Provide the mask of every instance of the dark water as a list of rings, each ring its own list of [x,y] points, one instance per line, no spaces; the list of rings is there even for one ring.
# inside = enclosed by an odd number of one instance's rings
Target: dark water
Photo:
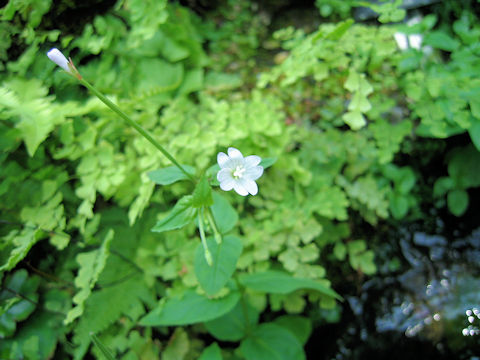
[[[313,314],[318,320],[315,331],[306,347],[309,359],[443,359],[480,360],[480,227],[465,231],[456,230],[448,234],[444,221],[437,220],[437,231],[429,233],[419,230],[427,226],[423,224],[414,224],[386,236],[386,240],[375,247],[378,264],[378,274],[363,281],[345,282],[343,294],[346,300],[340,309]]]

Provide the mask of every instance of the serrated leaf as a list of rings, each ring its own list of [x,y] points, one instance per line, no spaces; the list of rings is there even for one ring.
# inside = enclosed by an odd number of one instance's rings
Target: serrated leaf
[[[271,323],[265,323],[253,330],[249,337],[242,341],[239,349],[246,359],[265,359],[288,360],[301,360],[306,359],[302,346],[295,336],[289,331],[278,325]]]
[[[363,115],[360,111],[349,111],[342,116],[342,118],[347,125],[349,125],[352,130],[358,130],[365,126],[366,125],[366,121]]]
[[[214,263],[210,266],[205,259],[203,246],[198,244],[195,254],[194,268],[197,279],[207,294],[213,295],[223,288],[232,275],[235,270],[237,261],[241,254],[243,246],[241,240],[237,237],[230,235],[223,237],[222,241],[219,245],[214,239],[210,237],[206,239],[208,247],[211,253]]]
[[[6,236],[2,238],[2,244],[0,248],[0,260],[2,263],[0,267],[0,272],[11,270],[26,256],[33,245],[39,240],[40,230],[25,227],[22,231],[13,230]]]
[[[161,185],[169,185],[181,180],[189,180],[188,176],[177,167],[175,166],[170,166],[168,167],[152,171],[147,174],[150,179],[155,183]],[[186,165],[182,165],[185,171],[193,176],[195,173],[195,168],[191,166]]]
[[[371,105],[366,96],[363,94],[359,92],[355,92],[351,101],[348,107],[349,112],[350,111],[358,111],[364,113],[370,110],[371,109]]]
[[[254,327],[258,323],[259,315],[259,311],[247,303],[244,305],[239,301],[236,306],[228,313],[216,319],[209,321],[204,324],[207,330],[217,339],[223,341],[239,341],[248,334],[248,330]],[[245,315],[245,308],[247,311],[247,315]]]
[[[196,214],[197,210],[192,207],[192,195],[188,195],[181,198],[176,204],[166,217],[156,223],[156,225],[150,231],[157,232],[162,232],[182,228],[193,220]]]
[[[291,276],[284,272],[272,270],[268,270],[264,272],[249,274],[243,274],[239,275],[239,281],[246,287],[256,291],[277,294],[287,294],[300,289],[308,289],[315,290],[324,295],[340,300],[342,300],[341,296],[337,294],[334,290],[315,280],[302,278],[296,278]]]
[[[77,305],[69,311],[64,321],[65,324],[69,324],[78,317],[82,315],[84,310],[84,304],[90,294],[106,264],[107,259],[110,253],[110,245],[114,237],[114,231],[110,228],[104,239],[100,248],[91,252],[81,253],[77,256],[77,261],[80,267],[76,278],[75,279],[75,286],[81,290],[73,297],[73,302]]]
[[[218,231],[222,234],[226,233],[233,229],[236,224],[238,220],[238,215],[236,211],[224,197],[216,192],[213,192],[213,199],[214,203],[211,207],[212,214],[216,224]]]
[[[221,316],[227,313],[236,305],[240,298],[240,293],[237,291],[232,291],[224,297],[216,299],[210,299],[191,290],[187,290],[183,296],[169,299],[162,305],[150,312],[140,320],[140,325],[145,326],[177,326],[193,324],[212,320]]]

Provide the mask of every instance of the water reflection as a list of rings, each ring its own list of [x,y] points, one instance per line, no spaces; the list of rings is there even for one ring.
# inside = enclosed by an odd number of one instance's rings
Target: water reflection
[[[327,342],[335,342],[335,349],[324,359],[406,359],[410,358],[441,359],[480,360],[480,227],[468,236],[453,239],[439,235],[405,229],[395,233],[391,240],[376,250],[379,271],[377,275],[350,289],[350,296],[346,295],[341,322],[328,326],[320,336],[324,336]],[[391,266],[394,261],[402,265],[395,267]]]

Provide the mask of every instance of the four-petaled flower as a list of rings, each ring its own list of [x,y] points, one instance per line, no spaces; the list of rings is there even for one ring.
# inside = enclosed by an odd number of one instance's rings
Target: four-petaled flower
[[[217,174],[217,178],[220,183],[220,188],[225,191],[233,189],[240,195],[245,196],[249,194],[256,195],[258,191],[258,187],[255,181],[262,176],[264,168],[259,165],[261,158],[255,155],[244,157],[238,149],[229,146],[228,151],[228,155],[222,152],[218,153],[217,158],[217,162],[221,169]]]
[[[51,48],[47,54],[48,58],[62,68],[69,73],[72,73],[71,69],[69,65],[69,60],[65,57],[61,51],[56,48]]]

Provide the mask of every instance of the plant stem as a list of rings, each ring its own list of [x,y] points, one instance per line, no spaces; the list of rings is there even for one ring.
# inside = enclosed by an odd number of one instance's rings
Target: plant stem
[[[192,175],[187,172],[175,159],[169,152],[152,137],[149,133],[133,120],[126,114],[115,104],[106,97],[93,86],[89,82],[82,78],[77,78],[79,82],[92,92],[96,96],[106,105],[124,120],[133,127],[145,138],[153,145],[169,160],[183,172],[187,177],[193,181],[195,180]]]
[[[210,267],[213,265],[212,257],[210,252],[208,248],[208,245],[206,241],[205,233],[204,228],[203,207],[201,207],[198,212],[198,222],[200,235],[203,247],[204,247],[204,254],[206,261]]]
[[[211,213],[211,212],[210,208],[206,208],[206,215],[209,222],[212,228],[213,234],[214,232],[214,237],[218,245],[219,244],[222,242],[222,237],[220,233],[217,228],[215,221]]]

